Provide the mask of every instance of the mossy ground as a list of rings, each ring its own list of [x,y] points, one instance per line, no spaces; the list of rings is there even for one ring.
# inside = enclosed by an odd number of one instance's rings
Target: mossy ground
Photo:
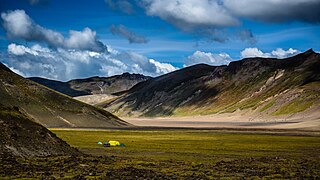
[[[241,178],[245,177],[258,178],[320,178],[320,137],[316,135],[310,136],[277,133],[235,132],[211,130],[161,130],[157,131],[139,130],[86,131],[64,130],[51,130],[59,137],[66,141],[71,145],[78,148],[83,152],[94,156],[74,157],[54,157],[29,161],[20,161],[29,165],[25,167],[33,167],[17,173],[16,177],[43,177],[48,176],[58,178],[113,178],[146,179],[150,178],[171,179],[214,179],[222,177],[231,178]],[[109,140],[118,140],[127,146],[119,147],[106,148],[96,143],[100,141],[106,141]]]

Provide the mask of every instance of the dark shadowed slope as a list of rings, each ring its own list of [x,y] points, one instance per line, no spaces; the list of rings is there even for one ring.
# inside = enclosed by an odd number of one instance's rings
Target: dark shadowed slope
[[[74,148],[70,147],[67,143],[60,139],[54,134],[41,125],[34,122],[29,117],[24,114],[16,107],[7,107],[0,103],[0,162],[2,158],[7,158],[11,156],[32,157],[37,157],[53,155],[78,155],[81,153]]]
[[[243,112],[261,115],[290,115],[304,112],[313,113],[319,112],[320,106],[319,95],[320,97],[320,55],[310,50],[309,51],[287,59],[255,58],[250,58],[232,62],[227,66],[215,67],[201,64],[182,69],[138,84],[120,97],[115,100],[100,104],[102,107],[121,116],[155,116],[176,115],[180,116],[195,115],[201,115],[219,113],[224,113]]]
[[[18,107],[20,111],[31,117],[37,122],[47,127],[117,127],[126,126],[129,124],[108,112],[75,100],[32,81],[24,78],[14,73],[2,64],[0,62],[0,103],[10,107]]]
[[[94,77],[83,79],[77,79],[66,82],[57,81],[36,77],[28,78],[31,80],[48,87],[62,93],[73,97],[85,95],[98,94],[111,94],[119,92],[128,90],[135,85],[140,82],[150,79],[151,77],[146,76],[139,74],[135,74],[123,73],[122,75],[118,75],[110,77]]]
[[[68,82],[64,82],[53,80],[37,77],[30,77],[32,78],[27,78],[42,85],[66,95],[74,97],[77,96],[89,95],[90,93],[86,91],[76,90],[70,87],[70,85]]]

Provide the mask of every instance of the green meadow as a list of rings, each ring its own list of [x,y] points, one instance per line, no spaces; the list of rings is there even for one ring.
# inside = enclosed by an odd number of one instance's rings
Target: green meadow
[[[160,130],[156,131],[142,130],[114,130],[100,131],[78,130],[67,130],[51,129],[56,135],[64,140],[72,146],[78,148],[84,153],[93,155],[97,157],[113,159],[111,168],[115,171],[125,168],[130,168],[158,173],[170,178],[192,178],[213,179],[221,177],[238,178],[244,177],[261,178],[320,178],[320,138],[317,134],[309,135],[305,135],[292,133],[252,132],[243,131],[239,132],[214,130]],[[96,143],[99,141],[105,142],[108,140],[117,140],[126,145],[125,147],[104,147]]]

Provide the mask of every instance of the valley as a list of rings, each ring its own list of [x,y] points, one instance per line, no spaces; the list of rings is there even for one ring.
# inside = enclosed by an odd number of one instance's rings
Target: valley
[[[250,179],[254,180],[283,179],[320,179],[320,0],[116,0],[101,0],[97,1],[77,0],[60,1],[50,0],[0,0],[0,180],[31,180],[35,179],[48,180],[159,180],[209,180]]]
[[[319,69],[320,55],[311,50],[293,57],[282,60],[257,58],[240,60],[227,66],[211,66],[202,64],[189,67],[161,76],[153,78],[138,75],[124,74],[108,78],[95,77],[67,82],[62,82],[39,78],[25,79],[1,64],[0,109],[1,136],[0,153],[1,166],[0,177],[5,179],[18,178],[63,179],[130,179],[134,177],[138,179],[210,179],[247,177],[260,179],[289,178],[318,178],[320,174],[318,168],[320,160],[319,154],[320,102]],[[104,147],[96,142],[118,140],[126,147]],[[31,141],[25,142],[26,137]]]

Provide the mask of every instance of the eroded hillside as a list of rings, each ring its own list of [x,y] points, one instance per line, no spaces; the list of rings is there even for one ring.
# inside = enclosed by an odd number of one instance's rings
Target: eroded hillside
[[[126,93],[112,101],[104,102],[101,106],[114,113],[120,116],[179,116],[202,115],[221,113],[240,113],[251,114],[255,116],[272,116],[313,115],[318,116],[320,107],[320,55],[310,50],[309,51],[287,59],[257,58],[250,58],[232,62],[227,66],[222,66],[216,67],[202,64],[189,67],[140,83],[135,86]]]

